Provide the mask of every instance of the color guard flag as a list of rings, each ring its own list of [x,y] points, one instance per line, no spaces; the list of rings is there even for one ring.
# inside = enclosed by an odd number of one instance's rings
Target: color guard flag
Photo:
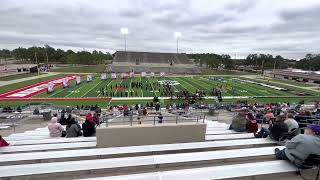
[[[81,82],[81,77],[80,76],[76,76],[76,84],[80,84]]]
[[[117,77],[116,73],[111,73],[111,77],[112,79],[116,79]]]
[[[93,78],[92,74],[88,74],[87,77],[87,82],[93,81],[92,80]]]
[[[141,77],[145,77],[146,76],[146,72],[141,72]]]
[[[53,90],[54,86],[52,82],[49,82],[47,86],[48,86],[48,92],[51,92],[49,93],[53,92]]]
[[[106,73],[102,73],[101,76],[101,80],[106,80],[107,78],[107,74]]]
[[[134,72],[132,70],[130,73],[130,77],[133,78],[134,76]]]
[[[63,81],[63,87],[68,87],[68,83],[69,79],[68,78],[64,78]]]

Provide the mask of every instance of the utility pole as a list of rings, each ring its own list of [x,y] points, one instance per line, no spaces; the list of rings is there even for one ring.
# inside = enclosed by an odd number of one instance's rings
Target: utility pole
[[[35,50],[35,56],[37,67],[38,77],[40,75],[39,68],[39,66],[37,56],[37,52]]]

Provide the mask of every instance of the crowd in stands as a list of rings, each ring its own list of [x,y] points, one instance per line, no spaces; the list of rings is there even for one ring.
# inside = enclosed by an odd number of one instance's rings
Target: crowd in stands
[[[299,167],[301,167],[307,158],[311,155],[320,155],[320,103],[316,103],[314,106],[307,108],[301,104],[295,105],[288,103],[278,104],[280,103],[272,103],[259,105],[255,103],[239,103],[235,108],[236,114],[233,118],[231,123],[229,129],[234,131],[252,133],[255,138],[269,138],[286,146],[283,150],[275,149],[275,155],[277,159],[287,160]],[[81,126],[72,112],[73,108],[68,107],[62,110],[60,117],[55,113],[48,125],[49,133],[50,137],[65,137],[69,138],[82,136],[86,137],[95,136],[97,127],[102,123],[101,116],[101,109],[98,105],[84,106],[76,106],[76,110],[91,110],[85,116],[85,121]],[[163,123],[164,121],[161,111],[161,106],[159,102],[152,102],[145,105],[136,104],[131,106],[126,105],[108,106],[106,110],[110,113],[123,112],[124,116],[128,116],[132,119],[132,113],[136,110],[138,124],[142,124],[141,118],[148,115],[148,108],[152,107],[158,116],[158,123]],[[182,109],[187,112],[190,105],[186,101],[185,103],[168,105],[166,107],[167,111]],[[0,135],[0,147],[9,145]],[[260,130],[258,124],[262,124]]]
[[[320,121],[315,119],[304,128],[304,135],[300,130],[301,128],[299,122],[296,117],[310,118],[318,115],[320,111],[319,103],[314,104],[313,110],[307,110],[301,107],[301,105],[292,107],[289,103],[285,104],[266,104],[261,109],[256,108],[257,104],[246,105],[241,105],[232,121],[232,122],[229,128],[239,132],[246,132],[253,133],[256,138],[269,138],[279,142],[279,144],[284,144],[285,148],[281,150],[276,148],[275,153],[276,158],[280,160],[287,160],[299,167],[302,167],[307,158],[311,155],[315,155],[320,156]],[[263,123],[260,130],[258,130],[258,121]]]
[[[49,133],[50,137],[65,137],[69,138],[82,136],[86,137],[95,136],[96,128],[96,127],[100,125],[101,121],[100,120],[100,114],[94,113],[94,116],[90,113],[88,113],[85,117],[85,121],[81,126],[79,123],[76,119],[72,114],[68,114],[66,119],[66,115],[63,110],[59,119],[55,113],[48,125]],[[63,127],[63,125],[66,125],[66,128]]]
[[[5,113],[20,112],[21,114],[22,111],[22,109],[19,105],[17,108],[13,108],[9,106],[3,107],[0,106],[0,113]]]

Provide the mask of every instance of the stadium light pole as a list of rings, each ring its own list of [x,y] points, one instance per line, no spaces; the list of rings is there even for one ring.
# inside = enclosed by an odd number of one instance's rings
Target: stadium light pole
[[[174,32],[174,36],[176,39],[176,52],[178,55],[179,49],[178,50],[179,47],[179,39],[181,38],[182,34],[181,32]]]
[[[124,49],[126,52],[126,37],[129,33],[129,32],[128,28],[124,27],[123,26],[120,30],[121,33],[124,37]]]

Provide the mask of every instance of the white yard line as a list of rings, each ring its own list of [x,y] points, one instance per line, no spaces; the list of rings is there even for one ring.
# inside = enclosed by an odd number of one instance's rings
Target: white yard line
[[[111,81],[105,86],[108,86],[113,80],[111,78]],[[101,94],[101,91],[98,96],[99,98]]]
[[[47,97],[51,97],[63,91],[63,90],[67,90],[63,88],[63,85],[61,85],[61,87],[62,89],[54,93]],[[80,88],[79,86],[77,89]],[[66,95],[65,97],[67,97]],[[76,84],[75,83],[75,85],[76,85]]]
[[[156,92],[155,91],[155,90],[152,84],[154,81],[151,82],[148,77],[148,80],[150,83],[154,93],[156,97],[158,97]]]
[[[78,88],[73,91],[77,91],[84,87],[85,85],[81,83],[80,83]],[[64,97],[68,97],[73,94],[72,93],[72,92],[71,92],[66,96]],[[81,91],[79,91],[79,92],[80,92]]]
[[[188,89],[186,89],[180,82],[180,84],[184,89],[188,91]],[[181,92],[174,86],[173,85],[174,89],[176,89],[177,92]],[[171,79],[178,82],[178,81],[172,78],[168,78]]]
[[[134,78],[131,78],[129,89],[128,94],[128,98],[130,95],[131,86],[132,80]]]
[[[61,90],[55,92],[49,96],[47,97],[51,97],[63,91],[64,90],[66,90],[62,88]]]
[[[141,91],[142,96],[140,97],[144,97],[143,94],[143,88],[142,86]],[[142,84],[142,79],[140,75],[140,81]]]
[[[89,93],[89,92],[95,88],[100,84],[103,82],[101,81],[94,86],[88,91],[83,95],[80,97],[83,97]]]
[[[110,98],[112,99],[110,100],[108,105],[110,105],[112,101],[114,98]],[[118,89],[118,87],[115,92],[115,95],[117,93]],[[123,82],[123,78],[120,83],[120,87],[122,82]]]

